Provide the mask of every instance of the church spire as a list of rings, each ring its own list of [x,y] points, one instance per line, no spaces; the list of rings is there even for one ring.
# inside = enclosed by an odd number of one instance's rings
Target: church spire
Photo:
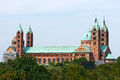
[[[97,19],[96,17],[94,23],[93,27],[96,27],[97,30],[101,29],[100,28],[99,24],[97,20]]]
[[[103,21],[103,27],[102,27],[106,32],[108,30],[105,22],[105,18]]]
[[[23,31],[20,23],[19,26],[18,30],[21,34]]]
[[[27,31],[31,34],[32,34],[32,30],[30,24],[29,27],[29,31]]]

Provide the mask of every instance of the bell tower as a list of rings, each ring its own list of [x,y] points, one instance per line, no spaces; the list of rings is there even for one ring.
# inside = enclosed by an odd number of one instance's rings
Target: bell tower
[[[26,35],[26,47],[33,47],[33,33],[31,27],[29,25],[29,29]]]
[[[93,54],[93,59],[94,61],[98,61],[99,60],[100,50],[100,27],[98,23],[97,18],[96,18],[94,22],[93,29],[92,27],[91,34],[91,50]]]
[[[103,25],[100,31],[100,45],[107,45],[108,46],[109,45],[108,40],[109,42],[109,34],[108,29],[106,25],[105,20],[103,20]]]
[[[24,44],[23,35],[23,31],[21,25],[19,23],[19,27],[18,30],[16,34],[16,48],[17,56],[20,57],[23,53]]]

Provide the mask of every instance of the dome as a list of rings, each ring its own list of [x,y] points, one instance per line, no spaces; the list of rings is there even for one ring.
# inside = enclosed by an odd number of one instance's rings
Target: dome
[[[81,40],[91,40],[91,32],[89,31],[85,34],[83,35],[85,36],[82,36]]]

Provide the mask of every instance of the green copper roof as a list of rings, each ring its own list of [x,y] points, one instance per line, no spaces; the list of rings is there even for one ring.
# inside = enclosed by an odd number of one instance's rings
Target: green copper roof
[[[91,32],[89,30],[86,34],[85,33],[81,39],[82,40],[91,40]]]
[[[105,30],[103,31],[107,31],[107,27],[105,23],[105,19],[103,22],[103,27],[101,27]]]
[[[74,51],[79,47],[73,46],[49,46],[47,47],[25,47],[23,51],[25,52],[23,53],[75,53],[79,52],[82,53],[80,52],[87,53],[88,52],[89,54],[89,48],[88,51]]]
[[[29,24],[29,31],[28,31],[31,35],[32,32],[32,30]]]
[[[19,24],[18,32],[19,31],[21,34],[23,31],[21,25]]]
[[[88,50],[88,52],[91,52],[91,50],[88,46],[84,45],[82,46]]]
[[[109,52],[106,57],[106,59],[115,59]]]
[[[101,29],[100,28],[100,26],[97,20],[97,19],[96,17],[94,23],[93,27],[96,27],[97,30]]]
[[[102,46],[100,46],[100,50],[101,52],[105,52],[107,50],[108,46],[104,45]]]

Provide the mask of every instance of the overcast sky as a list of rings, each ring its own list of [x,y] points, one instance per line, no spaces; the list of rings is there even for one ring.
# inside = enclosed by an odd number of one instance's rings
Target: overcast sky
[[[5,50],[11,45],[11,41],[16,34],[16,33],[20,23],[21,24],[24,32],[24,38],[25,40],[25,35],[28,30],[30,24],[32,28],[34,35],[34,46],[80,46],[81,37],[92,27],[94,20],[95,17],[97,17],[100,25],[102,26],[103,17],[105,17],[106,23],[108,27],[110,36],[110,48],[112,52],[112,54],[115,58],[119,56],[120,56],[120,8],[120,0],[0,0],[0,61],[2,61],[2,55]]]

